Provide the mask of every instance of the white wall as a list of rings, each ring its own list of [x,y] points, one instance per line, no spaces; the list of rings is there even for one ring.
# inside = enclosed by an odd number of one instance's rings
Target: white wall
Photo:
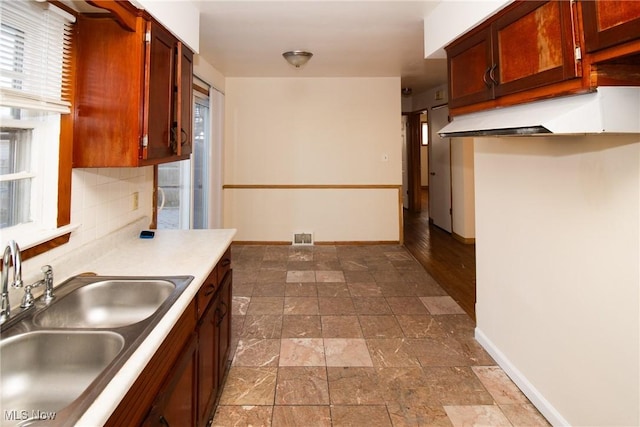
[[[327,185],[331,186],[360,185],[364,186],[401,185],[401,131],[398,121],[401,114],[400,78],[227,78],[225,112],[225,185]],[[316,241],[399,241],[401,220],[399,195],[397,188],[329,189],[240,189],[226,188],[224,192],[224,226],[238,228],[237,241],[290,241],[294,231],[312,231]]]
[[[461,0],[457,1],[441,1],[424,19],[424,58],[446,58],[446,53],[443,48],[448,44],[510,3],[512,0]]]
[[[430,109],[432,107],[447,104],[448,100],[447,84],[443,84],[423,92],[415,94],[411,98],[411,112],[426,110]]]
[[[221,73],[210,64],[200,55],[194,55],[193,73],[201,79],[208,83],[213,87],[219,91],[223,93],[225,92],[225,76]]]
[[[474,140],[471,138],[451,138],[451,175],[452,197],[452,229],[455,234],[470,241],[475,240],[475,200],[474,177]]]
[[[190,0],[131,0],[138,7],[144,9],[174,34],[179,39],[189,47],[195,53],[199,53],[200,21],[200,12],[196,5]]]
[[[640,135],[612,137],[528,137],[479,139],[475,140],[475,160],[477,251],[477,337],[553,423],[580,426],[628,426],[640,424],[640,267]]]

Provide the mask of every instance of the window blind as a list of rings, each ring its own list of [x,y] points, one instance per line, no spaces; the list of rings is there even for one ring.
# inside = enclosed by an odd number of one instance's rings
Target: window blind
[[[0,105],[11,107],[66,113],[70,113],[69,85],[72,26],[75,19],[72,15],[49,3],[29,0],[2,0],[0,14],[1,33],[0,38]]]

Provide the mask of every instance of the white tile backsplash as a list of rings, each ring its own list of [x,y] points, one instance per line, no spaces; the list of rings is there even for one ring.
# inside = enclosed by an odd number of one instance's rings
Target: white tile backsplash
[[[72,223],[79,223],[81,226],[75,237],[83,244],[107,235],[142,216],[151,217],[152,209],[151,205],[153,180],[153,167],[144,167],[142,168],[119,168],[77,169],[73,170],[73,201],[77,197],[82,200],[77,203],[72,203]],[[133,196],[137,191],[139,199],[137,210],[133,209]]]
[[[152,213],[153,166],[137,168],[114,168],[72,169],[71,223],[80,227],[71,234],[69,243],[23,262],[23,281],[28,284],[40,279],[40,266],[47,264],[54,264],[54,274],[61,279],[72,264],[82,264],[96,254],[87,248],[94,247],[101,241],[107,241],[127,227],[135,224],[134,228],[139,229],[148,227]],[[133,195],[138,192],[138,209],[133,210]],[[13,297],[12,304],[17,300]],[[21,294],[23,290],[16,290]]]

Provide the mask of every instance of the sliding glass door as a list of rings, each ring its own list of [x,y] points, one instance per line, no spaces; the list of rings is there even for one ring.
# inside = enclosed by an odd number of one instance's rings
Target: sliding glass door
[[[194,93],[194,106],[193,147],[191,159],[182,161],[158,165],[158,189],[157,229],[203,229],[208,227],[208,213],[209,175],[210,125],[210,109],[208,91],[196,86]]]

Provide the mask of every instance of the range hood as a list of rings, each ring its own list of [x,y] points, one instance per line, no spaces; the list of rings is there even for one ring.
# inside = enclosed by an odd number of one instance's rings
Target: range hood
[[[576,134],[627,133],[640,133],[640,87],[598,87],[596,91],[584,94],[561,97],[454,117],[452,121],[438,132],[441,137],[463,137],[556,134],[570,135]]]

